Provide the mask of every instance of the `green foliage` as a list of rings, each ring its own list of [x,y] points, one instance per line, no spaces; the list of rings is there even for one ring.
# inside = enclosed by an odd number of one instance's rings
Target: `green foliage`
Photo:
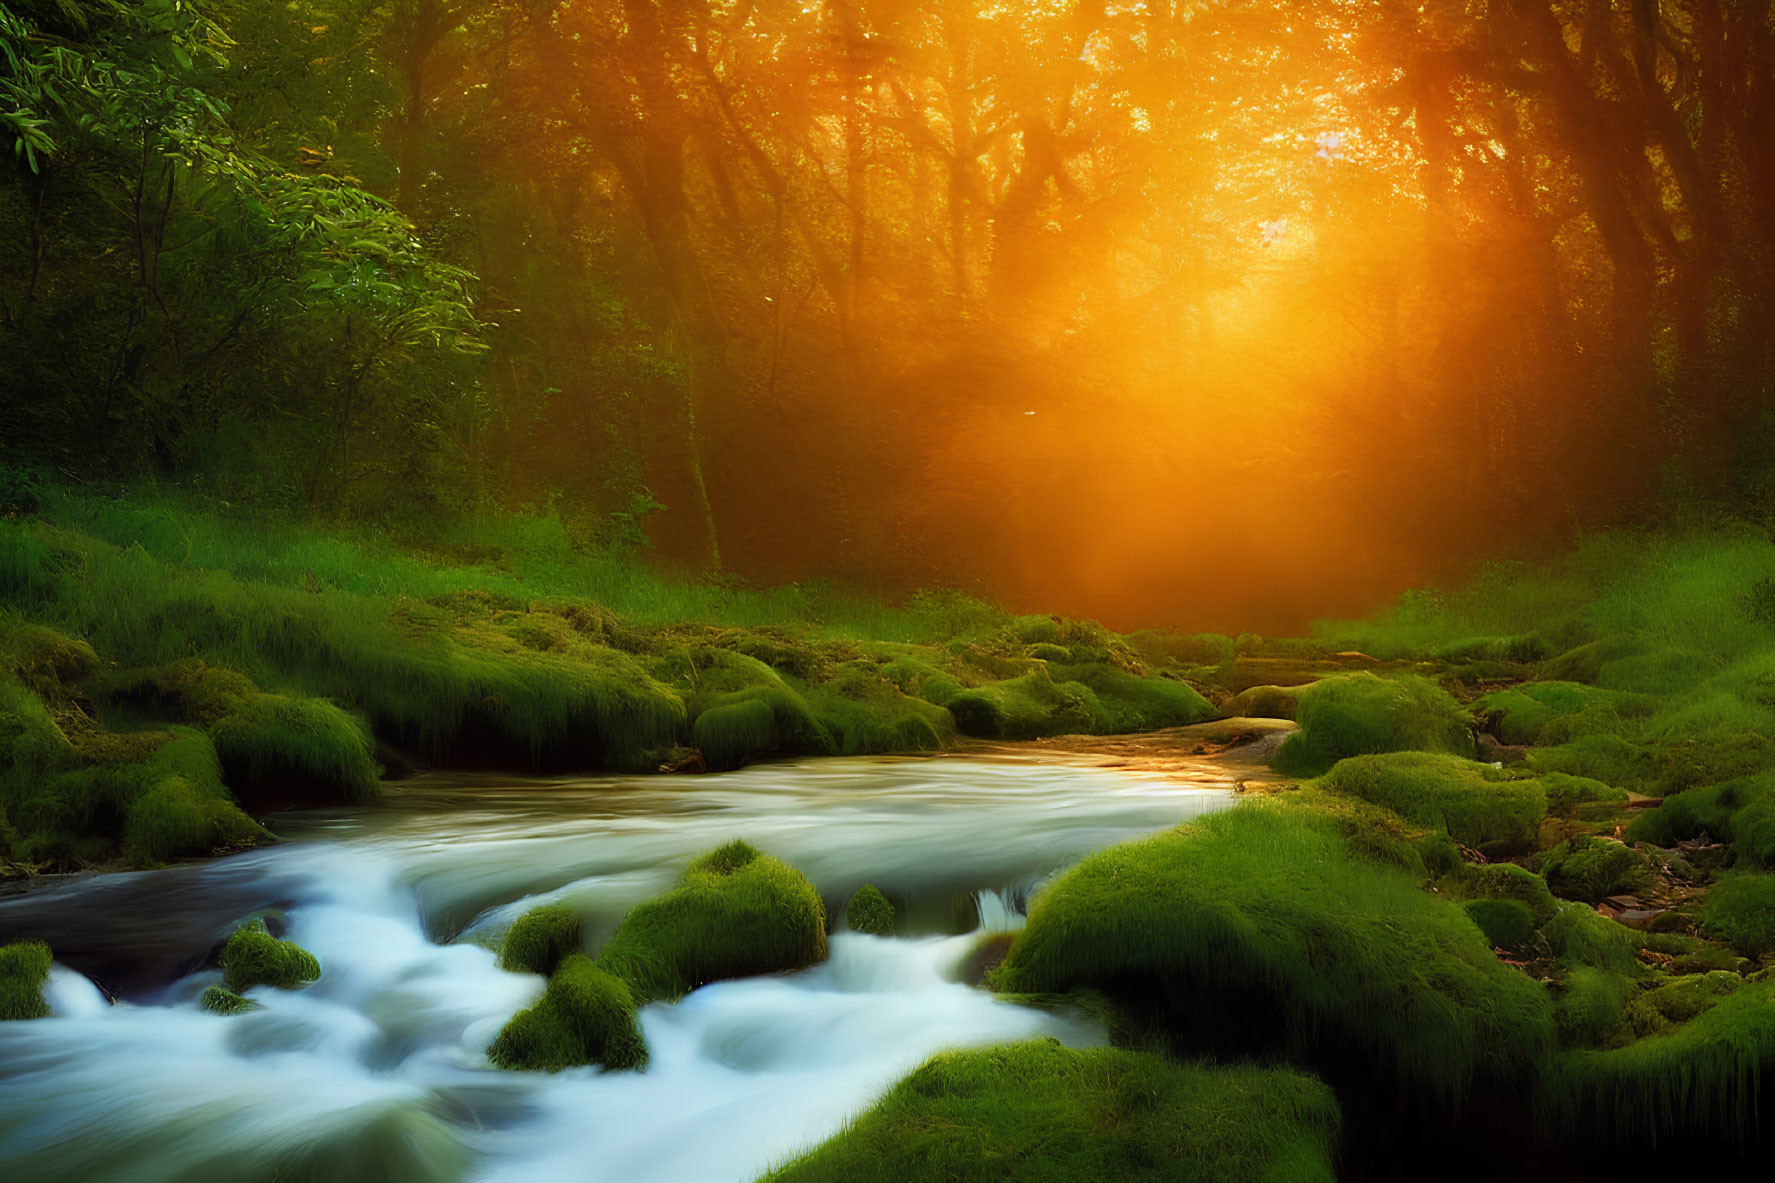
[[[649,1056],[638,1025],[636,1003],[627,985],[576,951],[562,959],[550,978],[544,997],[534,1006],[516,1014],[501,1031],[487,1052],[493,1063],[501,1068],[555,1071],[582,1064],[597,1064],[612,1070],[643,1068]]]
[[[1531,939],[1535,930],[1535,915],[1528,905],[1515,900],[1475,899],[1462,904],[1464,909],[1493,947],[1509,950],[1519,949]]]
[[[798,871],[737,839],[692,861],[678,888],[632,908],[598,956],[597,964],[627,983],[639,1003],[677,999],[698,986],[717,980],[798,969],[822,960],[826,956],[825,910],[818,892]]]
[[[261,1004],[245,997],[223,986],[213,985],[203,991],[198,1000],[199,1009],[222,1015],[234,1015],[260,1008]]]
[[[1420,891],[1421,876],[1356,855],[1332,819],[1304,804],[1253,802],[1177,830],[1095,853],[1053,882],[1033,903],[1027,927],[1014,944],[994,984],[1018,992],[1163,983],[1169,1021],[1186,1025],[1226,1007],[1261,1008],[1267,1026],[1292,1054],[1308,1059],[1364,1059],[1409,1090],[1455,1102],[1476,1079],[1508,1079],[1529,1070],[1552,1040],[1550,1008],[1541,986],[1498,963],[1477,929],[1458,906]]]
[[[1702,934],[1724,941],[1746,957],[1754,959],[1775,951],[1775,875],[1740,873],[1726,877],[1713,886],[1699,915],[1699,926]]]
[[[499,962],[502,969],[550,976],[563,958],[582,949],[582,926],[578,914],[567,904],[538,906],[523,914],[508,931],[501,946]]]
[[[1543,1076],[1537,1099],[1544,1121],[1556,1135],[1568,1137],[1581,1132],[1601,1140],[1640,1145],[1676,1135],[1739,1144],[1756,1133],[1764,1073],[1775,1069],[1775,981],[1752,984],[1718,1000],[1690,1022],[1614,1050],[1568,1052],[1555,1057]]]
[[[53,963],[50,948],[41,941],[27,941],[0,946],[0,1021],[32,1019],[46,1017],[51,1013],[42,991]]]
[[[867,883],[853,894],[846,907],[845,914],[848,927],[853,931],[877,935],[889,935],[893,929],[895,914],[893,906],[879,890]]]
[[[1566,899],[1597,903],[1611,895],[1632,892],[1645,885],[1652,875],[1646,857],[1616,840],[1588,835],[1580,835],[1561,842],[1540,858],[1540,871],[1554,894]]]
[[[1156,1057],[1108,1048],[1068,1049],[1048,1041],[1008,1047],[944,1053],[924,1063],[833,1139],[764,1176],[771,1183],[901,1183],[906,1180],[940,1179],[971,1183],[1013,1179],[1034,1183],[1141,1178],[1207,1183],[1234,1178],[1259,1183],[1299,1183],[1334,1180],[1334,1151],[1341,1118],[1331,1091],[1309,1075],[1248,1065],[1176,1064]]]
[[[1454,699],[1431,680],[1415,676],[1383,677],[1365,672],[1332,676],[1298,689],[1295,717],[1301,728],[1286,740],[1273,762],[1278,771],[1290,776],[1319,776],[1344,757],[1404,750],[1435,752],[1471,757],[1475,751],[1468,720]]]
[[[255,919],[234,932],[224,946],[220,961],[227,989],[239,993],[260,984],[289,990],[318,979],[321,974],[320,964],[313,955],[292,942],[274,937],[266,929],[263,921]]]
[[[1528,848],[1547,809],[1546,794],[1537,780],[1514,780],[1500,771],[1458,756],[1423,752],[1392,752],[1380,755],[1358,756],[1342,760],[1320,779],[1321,787],[1392,810],[1413,823],[1440,829],[1465,845],[1488,851],[1517,852]]]

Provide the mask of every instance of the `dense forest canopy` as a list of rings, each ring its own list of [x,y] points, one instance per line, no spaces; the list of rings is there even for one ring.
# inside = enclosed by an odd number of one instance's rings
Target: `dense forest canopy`
[[[1775,372],[1775,5],[1765,0],[1332,0],[1049,4],[1033,0],[0,0],[0,452],[87,481],[159,478],[265,513],[408,521],[502,508],[555,512],[589,543],[650,536],[663,562],[775,581],[825,574],[893,590],[944,582],[1124,624],[1283,628],[1448,571],[1477,554],[1545,547],[1663,490],[1758,504]]]

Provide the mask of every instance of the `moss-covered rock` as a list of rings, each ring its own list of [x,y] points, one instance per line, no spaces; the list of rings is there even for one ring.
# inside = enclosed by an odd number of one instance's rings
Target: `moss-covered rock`
[[[1622,1145],[1646,1145],[1678,1136],[1719,1144],[1740,1145],[1760,1127],[1760,1101],[1769,1094],[1763,1085],[1775,1071],[1775,982],[1753,983],[1715,1000],[1692,1020],[1612,1050],[1580,1050],[1557,1055],[1543,1074],[1536,1099],[1544,1122],[1557,1137],[1585,1136]]]
[[[1080,1183],[1087,1180],[1163,1179],[1189,1183],[1247,1180],[1257,1183],[1303,1183],[1334,1180],[1334,1152],[1341,1119],[1332,1091],[1311,1076],[1287,1070],[1183,1064],[1111,1048],[1075,1050],[1047,1041],[1009,1047],[945,1053],[925,1063],[834,1138],[765,1176],[768,1183],[893,1183],[938,1179],[969,1183]]]
[[[1625,1021],[1637,1037],[1664,1033],[1699,1016],[1744,985],[1744,979],[1731,971],[1718,970],[1707,972],[1682,975],[1640,991],[1631,998],[1625,1010]]]
[[[598,965],[628,983],[638,1003],[676,999],[696,987],[717,980],[798,969],[822,960],[827,955],[825,910],[820,895],[804,875],[737,839],[692,861],[678,887],[630,910],[598,957]]]
[[[1575,965],[1565,971],[1555,1006],[1555,1021],[1561,1046],[1566,1048],[1607,1046],[1617,1041],[1623,1030],[1626,1003],[1635,988],[1632,980],[1619,974],[1583,965]]]
[[[329,700],[265,692],[239,672],[192,660],[129,670],[106,676],[98,690],[105,697],[203,728],[214,743],[227,782],[237,790],[248,794],[292,789],[351,802],[374,801],[380,794],[380,768],[374,757],[374,743],[366,724]]]
[[[1041,892],[994,983],[1004,990],[1040,992],[1092,987],[1154,1000],[1183,1044],[1226,1039],[1233,1016],[1250,1016],[1249,1038],[1314,1062],[1367,1062],[1411,1093],[1455,1101],[1477,1080],[1513,1078],[1530,1070],[1553,1040],[1549,1002],[1540,985],[1500,964],[1460,907],[1420,890],[1423,876],[1355,854],[1331,818],[1285,799],[1245,804],[1187,827],[1092,854]]]
[[[518,1013],[501,1031],[487,1052],[493,1063],[502,1068],[556,1071],[577,1065],[596,1064],[609,1069],[630,1069],[643,1067],[649,1055],[639,1028],[636,1002],[627,984],[578,952],[567,954],[554,970],[543,998],[534,1006]]]
[[[1295,717],[1301,728],[1284,742],[1273,762],[1278,771],[1290,776],[1314,776],[1328,771],[1338,760],[1352,756],[1408,750],[1450,754],[1470,758],[1477,752],[1468,717],[1455,700],[1433,681],[1413,675],[1386,677],[1366,672],[1336,675],[1298,689]]]
[[[197,1001],[200,1009],[222,1015],[235,1015],[259,1008],[261,1004],[220,985],[212,985],[204,990]]]
[[[1707,936],[1726,942],[1745,957],[1754,959],[1775,951],[1775,875],[1741,873],[1725,877],[1710,890],[1698,920],[1700,931]]]
[[[1512,900],[1522,903],[1530,909],[1537,927],[1553,918],[1559,910],[1559,905],[1542,877],[1514,863],[1495,863],[1462,867],[1459,885],[1461,894],[1473,899]]]
[[[293,942],[276,938],[267,931],[263,921],[255,919],[234,932],[224,946],[219,960],[228,989],[238,993],[258,985],[267,985],[279,988],[294,988],[318,979],[322,969],[315,956]]]
[[[1628,837],[1667,848],[1679,841],[1699,838],[1704,833],[1717,840],[1729,843],[1740,862],[1759,868],[1775,867],[1775,774],[1761,774],[1707,787],[1694,788],[1665,798],[1656,809],[1645,811],[1629,825]]]
[[[1652,870],[1645,856],[1617,840],[1591,835],[1578,835],[1560,842],[1540,858],[1540,871],[1554,895],[1567,899],[1596,904],[1609,896],[1639,890],[1651,880]]]
[[[1583,966],[1624,975],[1639,973],[1638,951],[1641,942],[1634,932],[1581,903],[1566,903],[1540,930],[1561,967]]]
[[[885,895],[872,885],[866,884],[852,895],[845,909],[846,923],[853,931],[875,935],[887,935],[892,932],[895,918],[894,908]]]
[[[504,969],[550,976],[562,959],[582,949],[582,927],[579,915],[567,904],[551,904],[533,908],[521,916],[507,932],[500,949],[499,964]]]
[[[42,1018],[51,1013],[43,991],[52,966],[52,955],[48,946],[41,941],[27,941],[0,946],[0,1021]]]
[[[1464,902],[1463,908],[1492,946],[1508,950],[1518,950],[1531,939],[1535,931],[1535,917],[1533,911],[1525,904],[1515,900],[1477,899]]]
[[[1388,808],[1412,822],[1441,829],[1460,842],[1490,854],[1519,852],[1531,846],[1539,822],[1546,813],[1546,795],[1537,780],[1514,780],[1498,769],[1456,756],[1421,752],[1397,752],[1342,759],[1318,782],[1326,789]]]

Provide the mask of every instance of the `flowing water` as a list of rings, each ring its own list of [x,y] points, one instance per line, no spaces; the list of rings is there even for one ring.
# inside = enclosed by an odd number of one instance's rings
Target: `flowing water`
[[[718,777],[527,779],[435,775],[395,786],[380,807],[292,814],[271,821],[289,843],[209,862],[67,882],[0,900],[0,942],[40,936],[56,951],[49,1020],[0,1023],[0,1178],[13,1181],[306,1180],[744,1180],[830,1133],[935,1050],[1048,1036],[1081,1045],[1103,1037],[1084,1015],[1014,1006],[966,984],[986,933],[1016,928],[1030,891],[1083,853],[1229,804],[1230,784],[1210,766],[1155,775],[1061,758],[961,757],[827,760],[761,765]],[[489,1068],[484,1050],[506,1019],[542,993],[542,978],[499,971],[489,947],[515,916],[542,901],[569,900],[587,917],[589,941],[602,941],[630,905],[667,888],[693,854],[738,836],[802,869],[834,909],[868,881],[903,903],[902,931],[889,939],[837,932],[828,961],[805,972],[714,984],[640,1015],[652,1059],[644,1073],[513,1073]],[[324,964],[322,980],[301,991],[253,990],[263,1009],[228,1018],[199,1011],[196,996],[219,978],[209,955],[242,918],[268,909]]]

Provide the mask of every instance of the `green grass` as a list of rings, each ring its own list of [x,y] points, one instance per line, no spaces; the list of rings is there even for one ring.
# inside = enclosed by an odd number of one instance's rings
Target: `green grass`
[[[582,951],[582,925],[578,914],[567,904],[551,904],[531,909],[514,922],[503,940],[499,955],[499,965],[506,970],[539,974],[546,977],[552,974],[561,961],[570,954]]]
[[[1351,756],[1407,750],[1444,753],[1471,758],[1476,752],[1467,715],[1450,695],[1430,679],[1411,675],[1384,677],[1366,671],[1332,676],[1298,689],[1295,717],[1301,728],[1287,738],[1273,762],[1277,771],[1289,776],[1315,776],[1327,771],[1339,760]]]
[[[487,1053],[496,1066],[509,1069],[558,1071],[576,1065],[595,1064],[614,1070],[642,1068],[649,1057],[638,1024],[636,1002],[627,984],[578,952],[566,954],[551,974],[545,996],[535,1005],[517,1014],[504,1026]]]
[[[597,965],[627,983],[639,1003],[677,999],[696,987],[717,980],[799,969],[824,959],[827,950],[825,910],[817,890],[798,871],[737,839],[698,858],[689,865],[679,886],[630,910],[598,956]]]
[[[46,1017],[51,1013],[43,992],[52,964],[52,956],[49,947],[41,941],[27,941],[0,946],[0,1021],[33,1019]]]
[[[848,927],[853,931],[877,935],[888,935],[893,931],[895,912],[892,905],[880,890],[871,885],[866,884],[852,895],[846,906],[845,915]]]
[[[1001,1048],[943,1053],[914,1071],[836,1137],[764,1176],[768,1183],[902,1183],[909,1180],[951,1180],[957,1183],[1078,1183],[1089,1180],[1147,1179],[1205,1183],[1236,1179],[1260,1183],[1332,1181],[1340,1114],[1330,1090],[1309,1075],[1248,1065],[1175,1064],[1160,1058],[1107,1048],[1075,1050],[1047,1041]]]
[[[274,937],[266,929],[262,921],[254,920],[236,930],[228,939],[221,954],[220,962],[227,988],[237,994],[260,984],[288,990],[316,980],[321,976],[321,966],[313,955],[292,942]]]
[[[1721,999],[1681,1026],[1613,1050],[1580,1050],[1557,1055],[1542,1078],[1537,1097],[1544,1123],[1556,1137],[1584,1135],[1621,1144],[1643,1144],[1677,1136],[1740,1145],[1757,1134],[1765,1074],[1775,1068],[1775,981],[1748,985]]]
[[[1699,929],[1704,935],[1723,941],[1744,956],[1753,959],[1775,951],[1775,875],[1740,873],[1727,876],[1710,889],[1698,919]]]
[[[1459,906],[1421,891],[1422,874],[1355,854],[1334,820],[1302,803],[1253,802],[1173,831],[1092,854],[1042,892],[993,982],[1003,990],[1056,993],[1083,987],[1160,990],[1171,1022],[1186,1028],[1240,1008],[1254,1009],[1287,1052],[1309,1063],[1366,1064],[1411,1092],[1455,1103],[1478,1080],[1504,1080],[1528,1072],[1552,1043],[1551,1007],[1542,986],[1498,963],[1479,930]]]
[[[1518,853],[1532,847],[1538,824],[1547,812],[1547,796],[1538,779],[1516,780],[1493,767],[1454,755],[1410,751],[1344,758],[1317,782],[1323,788],[1386,808],[1419,825],[1443,830],[1462,844],[1489,853]]]

